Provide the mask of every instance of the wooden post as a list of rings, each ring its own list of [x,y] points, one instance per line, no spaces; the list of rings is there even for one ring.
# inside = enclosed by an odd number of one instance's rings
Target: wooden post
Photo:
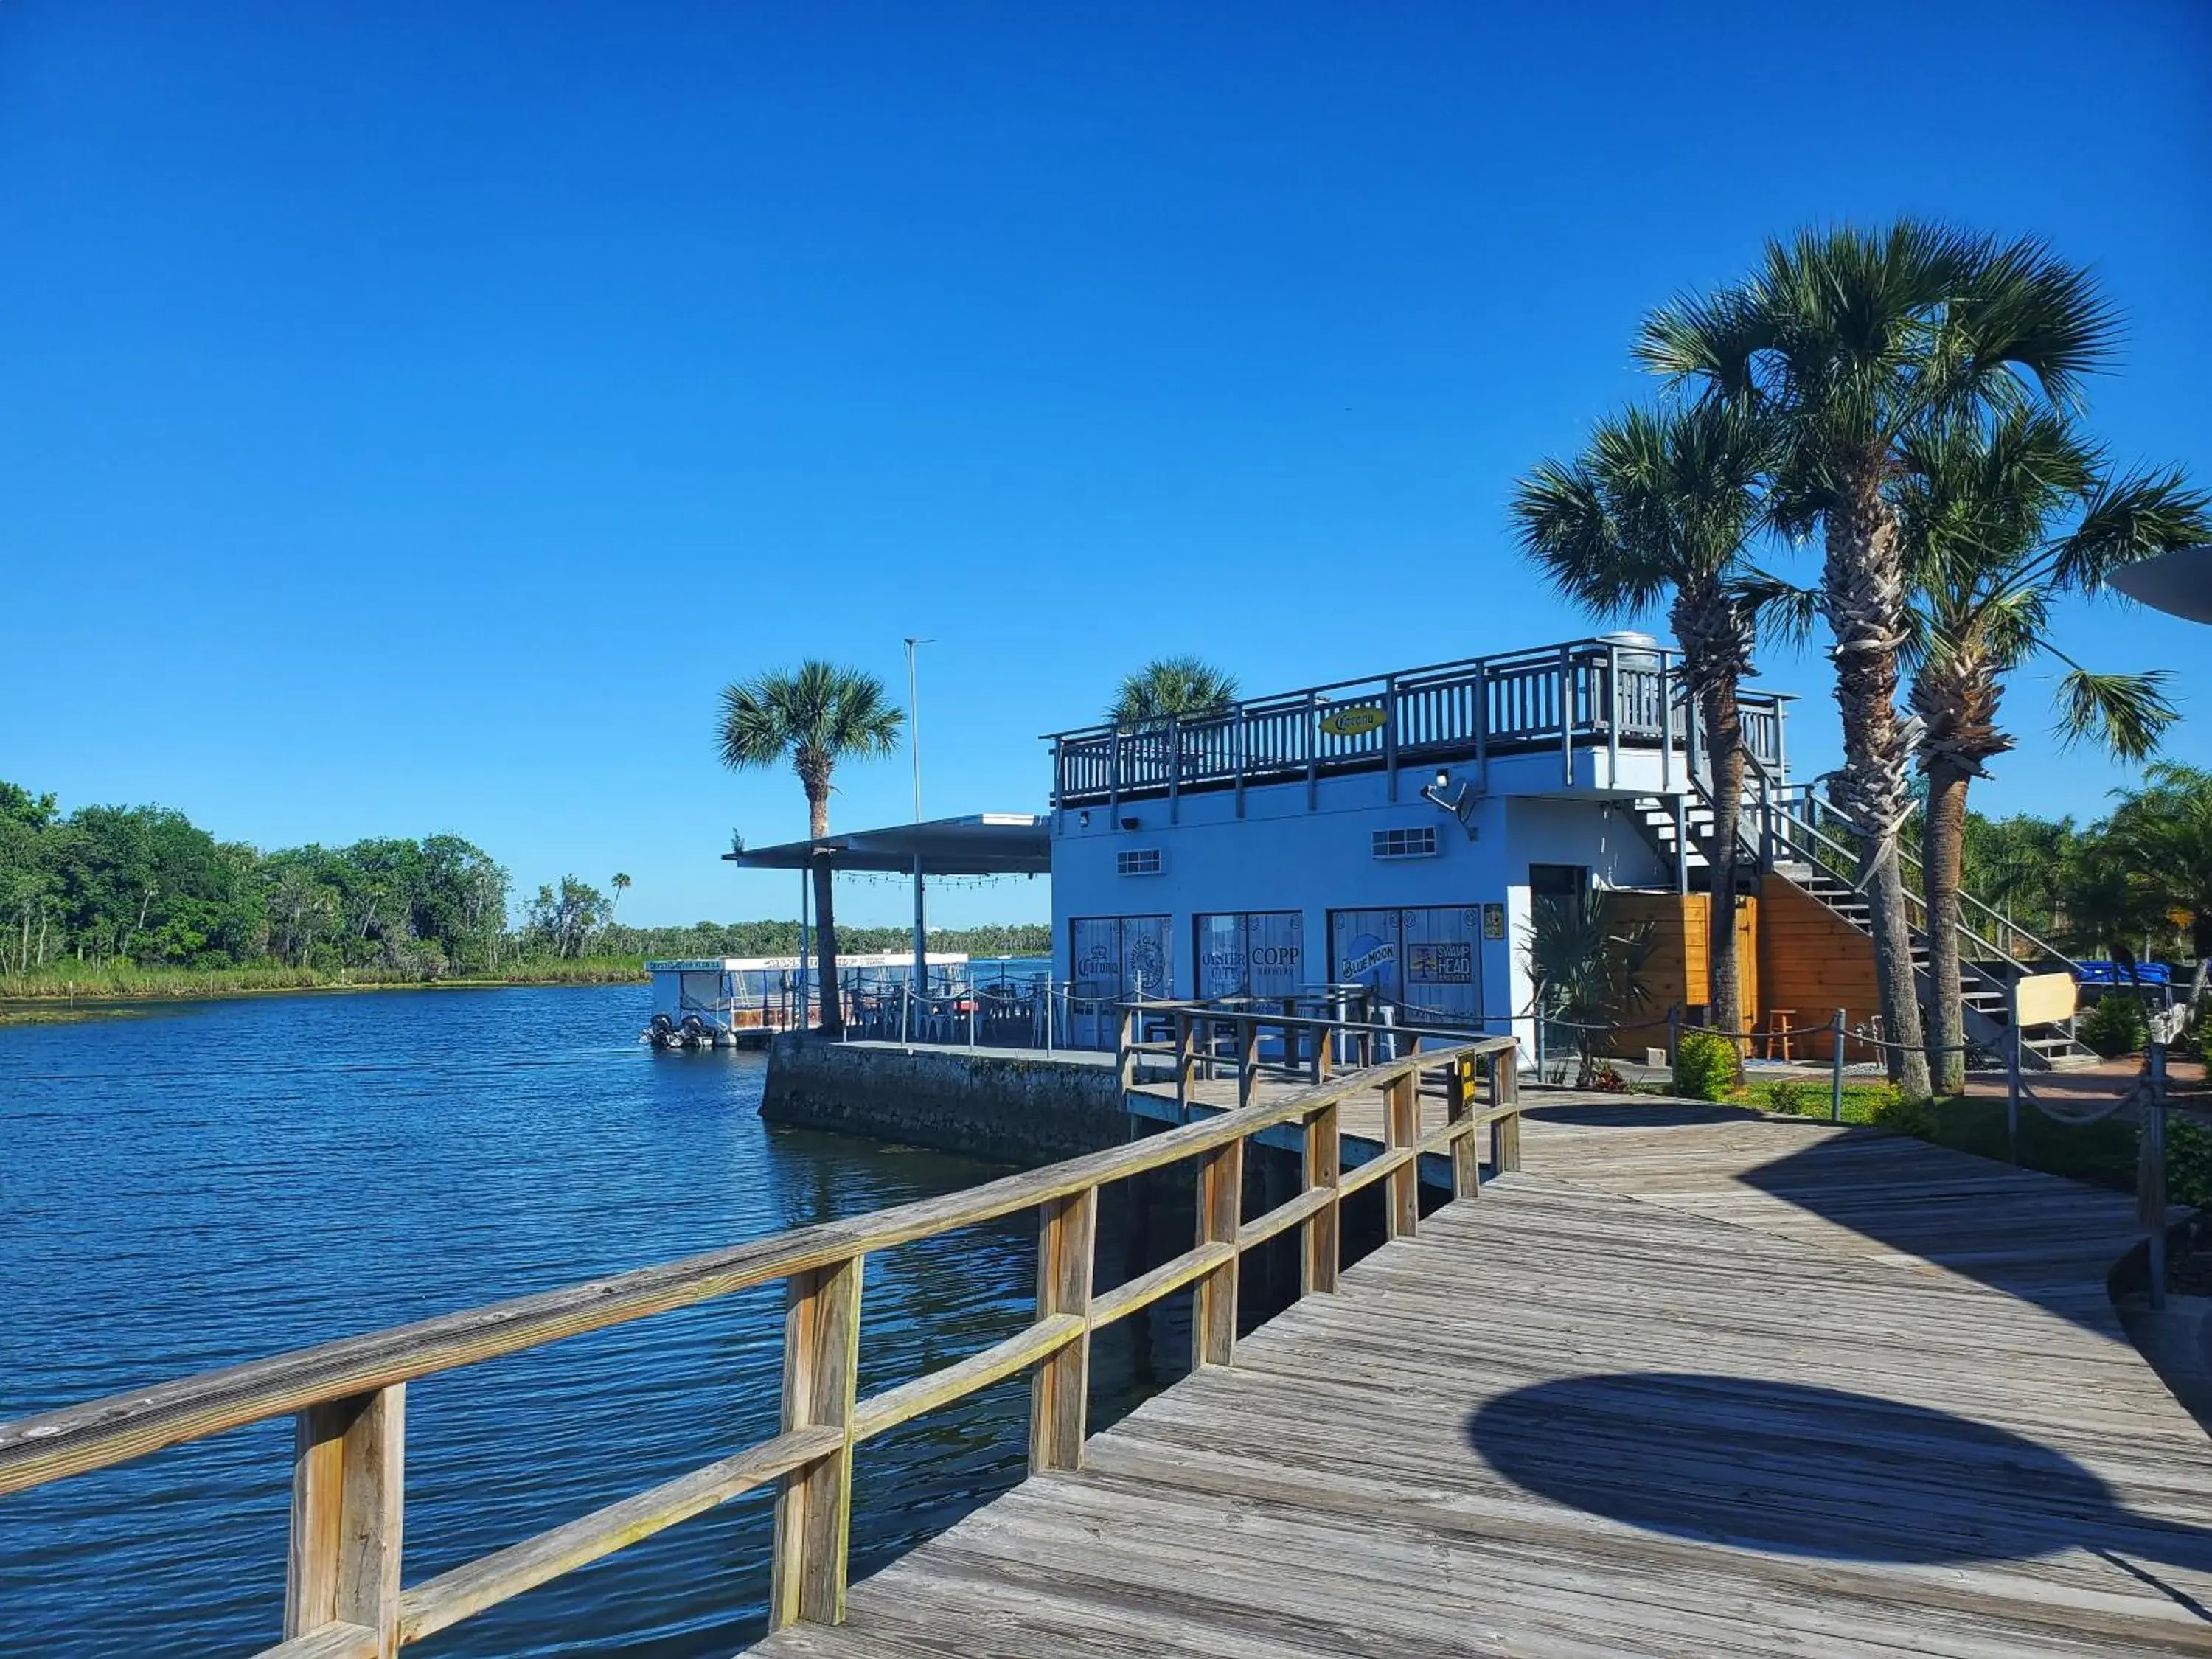
[[[1493,1054],[1489,1102],[1493,1111],[1518,1103],[1517,1050],[1509,1047]],[[1492,1125],[1492,1163],[1494,1170],[1501,1174],[1521,1170],[1520,1126],[1517,1114],[1497,1119]]]
[[[1045,1202],[1040,1212],[1036,1308],[1039,1319],[1055,1314],[1087,1315],[1091,1302],[1098,1189],[1092,1188]],[[1029,1463],[1030,1472],[1080,1468],[1086,1427],[1089,1340],[1088,1331],[1039,1364],[1032,1375]]]
[[[1138,1012],[1134,1008],[1124,1007],[1121,1012],[1117,1048],[1118,1087],[1125,1097],[1135,1088],[1137,1056],[1134,1050],[1139,1030]]]
[[[1256,1092],[1259,1063],[1260,1021],[1256,1014],[1249,1012],[1239,1017],[1237,1025],[1239,1045],[1238,1078],[1238,1104],[1241,1108],[1250,1104]]]
[[[2163,1027],[2154,1027],[2152,1039],[2147,1046],[2138,1156],[2138,1217],[2145,1233],[2151,1308],[2162,1310],[2166,1302],[2166,1221],[2167,1197],[2166,1159],[2167,1044],[2157,1035]]]
[[[1831,1072],[1831,1122],[1841,1122],[1845,1061],[1844,1054],[1844,1031],[1846,1014],[1843,1008],[1832,1010],[1830,1029],[1832,1042]]]
[[[1176,1038],[1176,1100],[1179,1124],[1190,1121],[1190,1089],[1195,1067],[1197,1019],[1188,1010],[1177,1010],[1175,1017]]]
[[[1454,1200],[1480,1195],[1480,1151],[1474,1131],[1471,1128],[1451,1142],[1452,1194]],[[1454,1124],[1466,1121],[1473,1114],[1472,1059],[1462,1056],[1451,1061],[1449,1079],[1448,1117]]]
[[[1340,1200],[1334,1197],[1300,1226],[1302,1245],[1301,1293],[1334,1292],[1338,1289],[1340,1259]],[[1303,1130],[1303,1190],[1336,1189],[1341,1174],[1339,1107],[1333,1102],[1306,1120]]]
[[[792,1276],[787,1282],[781,1421],[783,1431],[823,1425],[848,1430],[842,1448],[781,1479],[775,1504],[769,1620],[774,1629],[800,1621],[839,1624],[844,1617],[848,1555],[852,1445],[849,1431],[855,1394],[863,1260],[859,1256]]]
[[[1392,1079],[1384,1089],[1385,1150],[1394,1150],[1413,1146],[1419,1140],[1418,1072],[1411,1070]],[[1385,1237],[1390,1239],[1413,1237],[1418,1230],[1419,1170],[1417,1159],[1409,1161],[1385,1176]]]
[[[1233,1249],[1230,1260],[1197,1279],[1193,1306],[1193,1367],[1232,1363],[1236,1339],[1238,1265],[1233,1247],[1241,1220],[1243,1146],[1241,1138],[1209,1151],[1201,1157],[1197,1188],[1197,1243],[1227,1243]]]
[[[389,1659],[398,1651],[401,1540],[404,1492],[404,1383],[307,1408],[297,1415],[283,1636],[289,1642],[335,1623],[356,1625],[377,1633],[380,1659]]]

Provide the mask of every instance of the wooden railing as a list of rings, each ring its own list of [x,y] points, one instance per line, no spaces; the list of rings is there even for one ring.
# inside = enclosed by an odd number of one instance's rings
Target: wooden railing
[[[1125,798],[1272,782],[1357,770],[1387,769],[1395,783],[1401,768],[1471,760],[1480,774],[1491,753],[1558,748],[1569,764],[1576,744],[1596,743],[1695,753],[1699,744],[1684,699],[1677,653],[1598,639],[1437,665],[1247,700],[1132,729],[1107,725],[1054,733],[1055,805],[1115,804]],[[1784,767],[1784,696],[1747,690],[1741,698],[1745,743],[1777,770]],[[1348,726],[1341,717],[1356,710],[1365,716]]]
[[[1228,1364],[1235,1349],[1240,1258],[1246,1249],[1296,1228],[1302,1236],[1301,1294],[1334,1291],[1342,1261],[1338,1210],[1346,1194],[1387,1179],[1386,1232],[1406,1237],[1418,1227],[1418,1159],[1449,1152],[1455,1196],[1480,1190],[1480,1131],[1491,1130],[1494,1169],[1519,1167],[1517,1080],[1510,1040],[1480,1039],[1382,1064],[1152,1138],[959,1192],[593,1281],[308,1348],[0,1425],[0,1496],[114,1466],[179,1443],[289,1414],[295,1419],[289,1560],[281,1659],[376,1659],[751,1489],[775,1486],[770,1624],[841,1621],[846,1598],[854,1449],[866,1439],[1026,1370],[1032,1376],[1028,1463],[1033,1471],[1080,1467],[1091,1334],[1178,1290],[1194,1287],[1194,1364]],[[409,1587],[401,1577],[406,1384],[416,1379],[780,1280],[787,1285],[780,1432],[768,1441]],[[861,1400],[856,1391],[863,1266],[868,1254],[1027,1211],[1039,1213],[1036,1317],[1019,1332],[960,1361]],[[1167,1261],[1102,1293],[1091,1289],[1101,1186],[1197,1159],[1197,1242]],[[1286,1124],[1302,1125],[1304,1182],[1298,1196],[1255,1218],[1243,1215],[1243,1152],[1248,1136]],[[1346,1175],[1339,1155],[1339,1103],[1368,1089],[1385,1095],[1388,1150]],[[1425,1138],[1419,1130],[1421,1073],[1442,1070],[1449,1105],[1446,1126]],[[1487,1060],[1489,1103],[1476,1103],[1476,1068]]]

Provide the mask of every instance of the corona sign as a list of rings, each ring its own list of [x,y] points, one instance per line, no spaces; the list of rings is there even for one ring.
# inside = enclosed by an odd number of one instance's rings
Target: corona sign
[[[1345,737],[1360,736],[1373,732],[1385,724],[1387,717],[1382,708],[1373,705],[1348,705],[1334,710],[1319,721],[1321,729],[1329,734]]]

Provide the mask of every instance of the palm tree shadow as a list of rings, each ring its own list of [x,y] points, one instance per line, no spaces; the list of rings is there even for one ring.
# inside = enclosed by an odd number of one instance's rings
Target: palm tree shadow
[[[1492,1469],[1527,1491],[1560,1504],[1674,1538],[1837,1562],[1934,1565],[2028,1559],[2077,1547],[2095,1553],[2205,1620],[2201,1597],[2212,1589],[2212,1532],[2130,1511],[2096,1474],[2057,1449],[1968,1417],[1833,1389],[1719,1375],[1648,1372],[1574,1376],[1523,1388],[1486,1402],[1468,1421],[1471,1446]],[[2169,1583],[2159,1567],[2208,1576],[2192,1588]]]

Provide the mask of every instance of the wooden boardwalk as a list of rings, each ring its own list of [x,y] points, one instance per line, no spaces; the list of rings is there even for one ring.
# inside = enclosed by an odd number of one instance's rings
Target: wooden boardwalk
[[[1338,1295],[1309,1297],[1237,1344],[1233,1365],[1200,1370],[1088,1443],[1082,1469],[1039,1474],[852,1590],[847,1625],[790,1626],[755,1650],[769,1656],[1030,1656],[1507,1655],[1752,1659],[1752,1656],[2144,1656],[2212,1651],[2212,1444],[2121,1338],[2104,1298],[2103,1273],[2132,1237],[2128,1200],[1875,1133],[1618,1098],[1536,1109],[1524,1126],[1524,1173],[1504,1176],[1346,1272]]]

